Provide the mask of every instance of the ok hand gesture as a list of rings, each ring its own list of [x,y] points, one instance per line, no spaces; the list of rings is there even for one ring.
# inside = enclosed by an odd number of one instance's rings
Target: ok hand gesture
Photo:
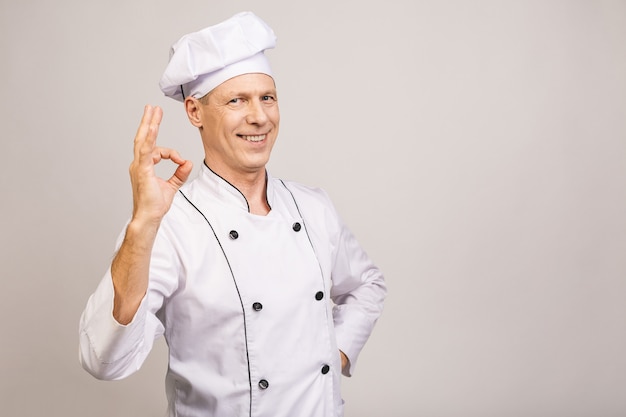
[[[188,178],[192,168],[192,162],[181,158],[177,151],[156,146],[156,140],[163,113],[161,108],[147,105],[144,110],[143,116],[134,140],[134,158],[129,169],[133,194],[133,222],[141,224],[149,224],[158,225],[171,206],[175,194]],[[172,176],[167,180],[162,179],[157,176],[154,167],[164,159],[170,160],[178,165]]]

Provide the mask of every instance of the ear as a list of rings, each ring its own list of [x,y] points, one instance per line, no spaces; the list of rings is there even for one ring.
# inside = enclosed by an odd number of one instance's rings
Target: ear
[[[189,120],[193,126],[200,128],[202,127],[201,107],[201,103],[197,99],[193,97],[186,97],[184,103],[186,112]]]

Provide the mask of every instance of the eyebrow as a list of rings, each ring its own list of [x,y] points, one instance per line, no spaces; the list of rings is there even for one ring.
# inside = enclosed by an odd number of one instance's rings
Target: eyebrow
[[[228,97],[245,96],[243,97],[252,96],[278,95],[276,89],[268,89],[259,93],[255,92],[251,93],[247,91],[230,90],[223,94],[224,96]]]

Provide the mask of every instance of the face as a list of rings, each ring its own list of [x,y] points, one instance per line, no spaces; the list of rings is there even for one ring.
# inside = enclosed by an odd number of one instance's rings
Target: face
[[[265,167],[278,134],[280,117],[274,80],[268,75],[255,73],[240,75],[224,82],[214,89],[202,102],[197,101],[197,125],[200,129],[208,165],[215,171],[226,178],[234,180],[248,177],[252,174],[265,175]]]

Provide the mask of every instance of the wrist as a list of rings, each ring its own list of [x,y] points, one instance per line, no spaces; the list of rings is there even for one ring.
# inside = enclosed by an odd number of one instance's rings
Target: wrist
[[[140,244],[140,242],[150,243],[150,247],[160,227],[161,219],[153,219],[136,216],[133,216],[127,226],[126,231],[126,240],[130,240],[135,244]]]

